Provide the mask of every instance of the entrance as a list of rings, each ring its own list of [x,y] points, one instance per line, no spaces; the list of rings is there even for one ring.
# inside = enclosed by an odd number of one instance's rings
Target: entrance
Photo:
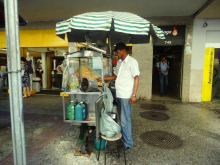
[[[214,66],[213,75],[212,94],[212,98],[218,98],[219,100],[220,96],[220,48],[215,48],[214,57]]]
[[[62,85],[62,75],[61,73],[57,71],[57,67],[63,63],[64,57],[59,57],[55,56],[57,57],[51,57],[50,62],[51,60],[52,65],[51,63],[52,69],[50,66],[51,78],[51,88],[54,89],[61,89]]]
[[[179,100],[181,99],[181,95],[182,75],[182,70],[183,46],[154,46],[153,49],[153,63],[152,92],[152,100],[165,99],[175,99]],[[161,98],[160,93],[160,88],[159,73],[157,69],[156,64],[160,61],[162,56],[165,56],[169,64],[168,79],[168,86],[166,90],[165,89],[164,94]]]

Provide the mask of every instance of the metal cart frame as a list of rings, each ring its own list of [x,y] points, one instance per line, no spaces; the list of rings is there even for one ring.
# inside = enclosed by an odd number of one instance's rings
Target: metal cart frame
[[[85,124],[88,126],[96,126],[96,139],[98,143],[100,132],[100,127],[99,122],[101,114],[101,111],[104,107],[103,99],[102,98],[103,88],[102,86],[102,90],[95,92],[69,92],[65,91],[62,93],[63,109],[63,118],[64,122],[73,124],[74,125],[78,125]],[[78,98],[79,102],[84,100],[87,104],[87,112],[86,119],[90,119],[92,115],[93,119],[91,121],[83,120],[84,121],[68,120],[67,117],[67,108],[65,104],[64,94],[69,94],[69,102],[74,99]],[[102,83],[104,83],[103,66],[103,50],[99,51],[98,47],[97,49],[96,47],[95,51],[87,50],[79,51],[71,53],[67,56],[67,64],[69,67],[69,59],[72,58],[79,58],[79,85],[81,82],[81,62],[80,58],[85,58],[100,57],[101,59],[102,73],[101,77],[102,79]]]

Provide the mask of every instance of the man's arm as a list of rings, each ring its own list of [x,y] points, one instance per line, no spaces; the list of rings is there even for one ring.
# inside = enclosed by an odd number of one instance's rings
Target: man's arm
[[[132,95],[136,95],[137,93],[138,88],[139,84],[139,76],[135,76],[134,79],[134,84],[133,91],[130,101],[131,103],[135,103],[137,98]]]
[[[113,73],[113,75],[111,76],[104,77],[104,81],[107,81],[114,80],[118,77]],[[99,81],[97,82],[102,81],[102,78],[100,77],[95,80]]]
[[[161,71],[158,66],[157,69],[160,73]]]
[[[166,75],[166,73],[169,69],[168,67],[164,72]]]
[[[60,66],[58,66],[58,70],[62,73],[64,72],[62,71]]]
[[[104,77],[104,80],[107,81],[114,80],[118,77],[113,73],[113,75],[111,76]]]

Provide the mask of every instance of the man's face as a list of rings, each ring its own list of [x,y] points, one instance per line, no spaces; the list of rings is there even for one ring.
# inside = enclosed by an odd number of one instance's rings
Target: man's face
[[[166,57],[162,57],[162,61],[165,61],[166,59]]]
[[[115,53],[115,55],[119,58],[117,59],[121,59],[123,54],[123,50],[117,50]]]

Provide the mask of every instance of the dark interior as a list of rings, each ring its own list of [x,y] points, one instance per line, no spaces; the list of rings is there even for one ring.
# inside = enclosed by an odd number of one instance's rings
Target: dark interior
[[[181,89],[182,69],[182,62],[183,50],[183,46],[154,46],[153,49],[153,57],[154,55],[153,62],[153,69],[152,88],[152,95],[159,95],[160,93],[159,74],[156,67],[156,63],[160,61],[162,56],[165,56],[167,61],[169,61],[169,68],[170,68],[168,72],[168,86],[166,90],[165,89],[165,94],[168,98],[169,97],[180,99],[181,97]]]

